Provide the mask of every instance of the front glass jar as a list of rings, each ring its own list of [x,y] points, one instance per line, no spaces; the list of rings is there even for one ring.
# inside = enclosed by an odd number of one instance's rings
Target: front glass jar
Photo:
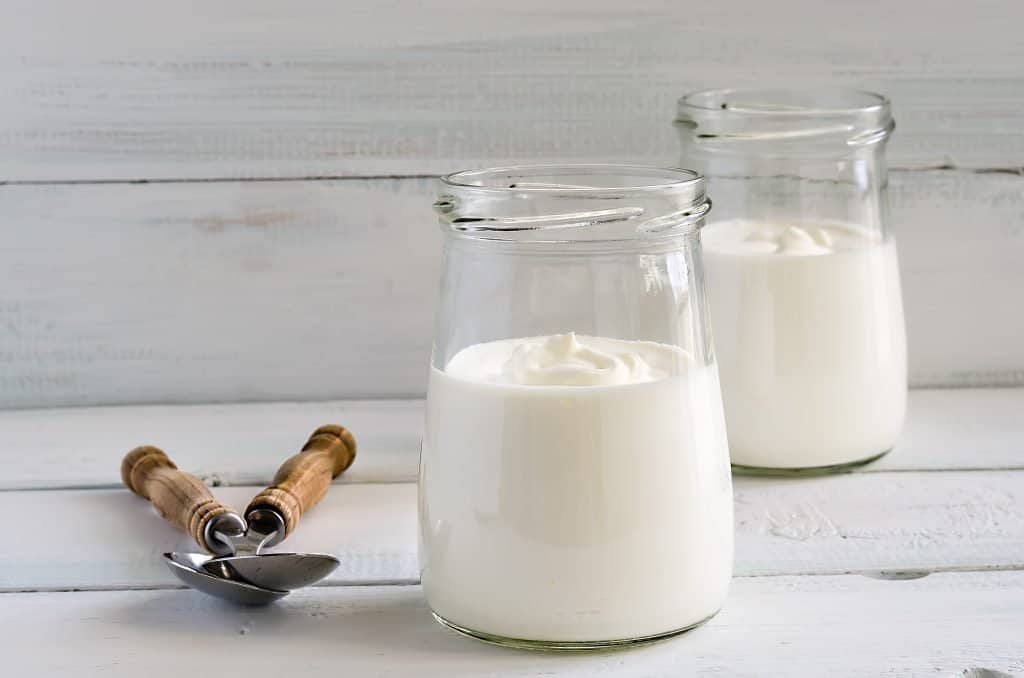
[[[849,90],[776,91],[715,90],[692,93],[680,99],[676,124],[681,137],[683,161],[705,174],[716,201],[715,214],[703,234],[715,344],[719,360],[733,467],[755,472],[812,473],[843,470],[881,456],[894,446],[904,421],[907,391],[906,344],[896,246],[887,228],[885,144],[894,127],[889,102],[881,95]]]
[[[704,622],[722,606],[731,575],[733,542],[731,482],[718,376],[709,337],[699,235],[708,204],[702,178],[687,170],[588,165],[519,167],[462,172],[443,178],[436,204],[444,233],[443,268],[419,478],[420,561],[424,591],[435,617],[445,625],[484,640],[512,645],[563,648],[603,647],[668,636]]]

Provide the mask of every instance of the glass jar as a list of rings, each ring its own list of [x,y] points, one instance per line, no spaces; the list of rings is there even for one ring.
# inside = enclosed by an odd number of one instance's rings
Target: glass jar
[[[842,470],[877,459],[893,447],[904,423],[907,392],[906,344],[896,246],[887,228],[885,145],[894,127],[888,99],[865,91],[831,90],[720,90],[691,93],[680,99],[676,123],[682,141],[682,160],[705,174],[716,198],[716,215],[703,234],[715,342],[719,358],[732,464],[742,470],[775,473],[816,473]]]
[[[586,648],[624,644],[672,635],[701,624],[721,608],[731,575],[733,540],[731,482],[718,377],[708,331],[699,231],[709,207],[702,177],[688,170],[583,165],[518,167],[461,172],[442,178],[436,207],[444,232],[443,269],[419,477],[420,562],[425,595],[436,618],[451,628],[490,642],[529,647]]]

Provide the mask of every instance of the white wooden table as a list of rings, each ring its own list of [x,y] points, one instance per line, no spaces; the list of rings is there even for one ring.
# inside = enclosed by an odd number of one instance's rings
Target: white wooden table
[[[628,676],[981,676],[1024,673],[1024,389],[918,390],[912,393],[909,426],[899,447],[888,457],[858,473],[815,479],[736,478],[736,578],[725,610],[704,627],[675,639],[634,650],[588,654],[553,654],[500,649],[457,636],[432,622],[417,584],[415,478],[422,403],[416,401],[360,401],[299,404],[168,406],[0,412],[0,515],[5,516],[4,545],[0,553],[0,646],[5,676],[55,675],[176,677],[186,673],[329,676]],[[181,465],[213,483],[216,495],[240,508],[311,429],[325,422],[341,422],[354,430],[362,443],[357,461],[290,539],[290,548],[334,552],[343,563],[324,584],[292,595],[267,609],[237,608],[180,587],[159,559],[162,551],[191,547],[186,538],[118,484],[119,457],[143,441],[163,446]]]

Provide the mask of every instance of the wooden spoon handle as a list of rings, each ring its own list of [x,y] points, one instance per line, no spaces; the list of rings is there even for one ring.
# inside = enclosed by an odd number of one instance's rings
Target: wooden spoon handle
[[[164,452],[157,447],[144,446],[133,449],[125,456],[121,465],[122,482],[134,493],[150,501],[165,519],[183,529],[203,548],[214,553],[223,550],[222,545],[207,543],[206,530],[207,524],[226,513],[235,513],[231,508],[217,501],[203,482],[194,476],[179,470]]]
[[[281,539],[292,533],[304,512],[320,501],[327,491],[333,479],[352,464],[356,453],[356,442],[354,437],[346,428],[336,425],[325,425],[315,430],[301,451],[284,462],[275,475],[272,485],[260,492],[250,503],[246,511],[247,517],[255,510],[266,508],[276,511],[284,520],[285,532]]]

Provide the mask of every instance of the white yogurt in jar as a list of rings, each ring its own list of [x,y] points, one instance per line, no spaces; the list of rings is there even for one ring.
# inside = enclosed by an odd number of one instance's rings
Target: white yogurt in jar
[[[542,642],[587,643],[660,635],[690,627],[712,616],[723,604],[732,570],[733,537],[731,487],[723,416],[715,366],[697,365],[682,349],[661,344],[566,334],[490,342],[468,346],[431,374],[420,478],[420,551],[423,586],[432,610],[446,621],[477,633]]]
[[[840,465],[870,458],[892,449],[904,423],[907,389],[906,341],[895,243],[853,226],[774,221],[733,220],[709,224],[703,231],[704,259],[709,285],[710,312],[725,404],[732,463],[760,468],[791,469]]]

